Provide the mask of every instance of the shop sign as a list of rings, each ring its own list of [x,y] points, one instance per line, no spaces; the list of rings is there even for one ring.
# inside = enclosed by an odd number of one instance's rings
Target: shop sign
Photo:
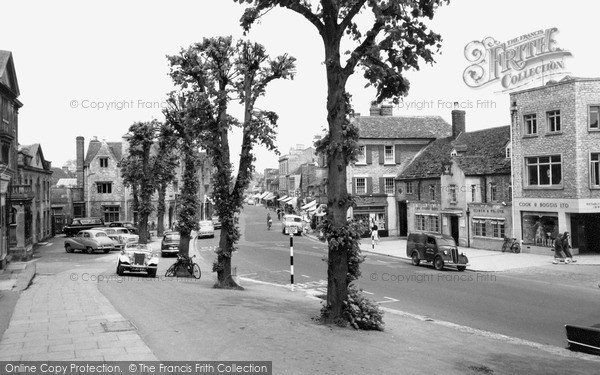
[[[521,211],[525,211],[529,210],[534,211],[567,212],[578,213],[585,213],[600,212],[600,199],[565,199],[561,200],[553,199],[525,199],[523,200],[516,200],[515,206]]]

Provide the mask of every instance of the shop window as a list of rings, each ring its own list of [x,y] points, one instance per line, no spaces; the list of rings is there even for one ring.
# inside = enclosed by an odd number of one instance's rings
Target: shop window
[[[356,187],[355,185],[355,190],[356,194],[366,194],[366,178],[356,178],[355,181]]]
[[[413,182],[406,182],[406,194],[413,194]]]
[[[536,213],[534,214],[522,213],[522,235],[523,243],[529,245],[552,247],[554,240],[558,234],[558,218],[549,214],[540,214]]]
[[[394,150],[394,146],[390,146],[386,145],[385,147],[384,156],[384,164],[394,164],[395,162]]]
[[[97,192],[100,194],[108,194],[112,193],[112,183],[110,182],[98,182],[96,183],[97,187]]]
[[[475,218],[472,220],[473,226],[473,232],[474,236],[479,236],[483,237],[487,236],[486,219],[481,219]]]
[[[527,135],[537,135],[537,115],[535,114],[524,115],[524,123],[525,127],[524,132]]]
[[[491,233],[491,237],[496,238],[504,238],[505,236],[505,221],[503,220],[493,220],[490,222],[492,230]]]
[[[599,119],[600,121],[600,106],[591,106],[589,107],[588,118],[588,125],[590,130],[600,130]]]
[[[526,167],[528,176],[528,186],[556,186],[561,184],[562,180],[562,171],[561,156],[559,155],[550,156],[528,157],[526,159]]]
[[[422,231],[435,232],[440,233],[440,227],[439,216],[416,214],[415,219],[416,229]]]
[[[546,117],[548,126],[548,132],[553,133],[557,133],[562,131],[561,125],[561,121],[560,110],[553,110],[555,111],[550,111],[546,113]]]
[[[600,153],[592,153],[591,155],[590,166],[590,178],[591,182],[590,182],[593,187],[600,187]]]
[[[394,179],[393,177],[389,178],[384,178],[384,183],[385,187],[384,192],[387,194],[394,194],[395,190]]]

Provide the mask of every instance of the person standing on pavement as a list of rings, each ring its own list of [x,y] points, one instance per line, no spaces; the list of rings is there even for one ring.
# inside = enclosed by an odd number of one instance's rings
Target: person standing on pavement
[[[562,237],[562,250],[564,253],[566,258],[565,259],[565,263],[567,264],[572,262],[576,262],[577,261],[573,259],[572,253],[570,251],[571,246],[570,243],[570,236],[569,232],[565,232]]]
[[[375,244],[377,244],[379,239],[378,232],[378,228],[376,224],[373,224],[371,233],[371,237],[375,242]]]
[[[563,250],[563,239],[561,234],[559,233],[554,242],[554,253],[555,251],[554,257],[553,264],[558,264],[559,260],[560,262],[564,261],[562,250]]]

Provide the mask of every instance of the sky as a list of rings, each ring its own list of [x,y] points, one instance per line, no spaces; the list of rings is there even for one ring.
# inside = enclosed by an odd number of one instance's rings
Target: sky
[[[162,110],[166,94],[173,89],[166,55],[172,55],[205,37],[222,36],[244,37],[238,21],[245,7],[231,0],[117,1],[15,1],[1,0],[0,50],[12,51],[21,95],[18,99],[24,104],[19,113],[19,144],[40,143],[45,157],[55,167],[61,167],[68,159],[75,159],[75,137],[84,136],[86,145],[93,137],[110,142],[119,141],[135,121],[163,120]],[[450,123],[454,102],[466,111],[466,130],[471,131],[510,124],[508,91],[497,81],[477,88],[468,87],[462,74],[471,64],[464,55],[468,43],[491,37],[502,43],[542,30],[554,28],[553,44],[573,55],[563,59],[563,68],[551,77],[547,75],[528,82],[530,86],[538,86],[550,79],[558,79],[567,74],[580,77],[600,77],[596,51],[591,42],[600,5],[596,2],[571,0],[566,8],[564,1],[519,0],[463,0],[444,5],[427,25],[443,37],[441,52],[435,55],[436,64],[421,64],[420,70],[405,73],[411,84],[410,91],[401,104],[394,107],[394,115],[419,116],[440,116]],[[279,113],[279,123],[276,143],[281,153],[286,154],[297,145],[311,146],[315,135],[322,134],[326,126],[326,86],[322,42],[315,28],[300,16],[288,10],[278,8],[268,13],[245,38],[261,43],[272,57],[287,53],[297,58],[297,73],[293,80],[278,80],[270,85],[256,107]],[[365,88],[366,81],[358,70],[347,84],[354,110],[366,116],[375,94],[374,88]],[[256,150],[256,170],[261,173],[265,168],[278,168],[278,156],[259,146]],[[231,113],[241,119],[241,110],[233,105]],[[239,145],[233,144],[232,159],[237,159]]]

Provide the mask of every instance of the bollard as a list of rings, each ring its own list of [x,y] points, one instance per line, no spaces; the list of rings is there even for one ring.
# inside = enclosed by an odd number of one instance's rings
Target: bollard
[[[290,234],[290,274],[291,290],[293,293],[294,289],[294,271],[293,252],[293,238],[294,234],[292,230],[291,229],[289,230]]]

